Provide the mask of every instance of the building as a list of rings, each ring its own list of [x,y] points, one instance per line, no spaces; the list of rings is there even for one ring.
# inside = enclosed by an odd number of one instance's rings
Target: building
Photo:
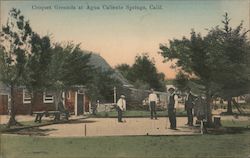
[[[35,106],[31,107],[32,98],[31,95],[25,87],[19,87],[14,90],[14,94],[15,112],[17,114],[23,114],[25,115],[30,113],[31,109],[32,108],[32,111],[49,111],[56,110],[54,93],[51,91],[47,91],[40,93],[39,93],[33,98],[34,100],[33,105]],[[80,115],[85,114],[90,112],[90,101],[86,94],[86,89],[82,86],[75,86],[62,93],[63,96],[65,108],[69,110],[70,113],[76,115]],[[8,114],[9,110],[11,110],[9,105],[11,100],[10,97],[10,89],[2,84],[0,86],[0,114],[2,115],[4,114]]]

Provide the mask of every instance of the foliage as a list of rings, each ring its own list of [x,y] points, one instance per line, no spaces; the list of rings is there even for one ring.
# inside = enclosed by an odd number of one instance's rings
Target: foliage
[[[10,118],[8,123],[8,127],[14,125],[19,124],[15,118],[15,112],[14,91],[15,87],[19,85],[24,83],[24,81],[28,80],[27,62],[31,51],[31,46],[30,41],[32,33],[32,30],[30,26],[28,21],[25,20],[23,14],[22,16],[20,11],[14,8],[9,11],[9,17],[6,25],[2,27],[0,35],[1,42],[0,49],[0,72],[1,70],[0,80],[6,85],[10,87],[11,105]]]
[[[113,102],[113,97],[114,93],[113,90],[115,86],[117,90],[120,89],[121,85],[121,83],[117,80],[112,77],[112,76],[114,72],[112,71],[102,71],[102,69],[101,68],[97,68],[92,71],[92,75],[93,79],[88,82],[87,86],[88,90],[88,94],[91,98],[93,102],[96,102],[98,100],[102,102]]]
[[[247,39],[246,34],[243,30],[243,24],[242,22],[234,29],[229,26],[229,19],[227,13],[226,13],[222,22],[224,25],[223,29],[218,26],[209,30],[207,35],[203,37],[198,32],[198,34],[192,29],[191,34],[190,40],[184,37],[180,40],[175,39],[169,41],[169,46],[161,44],[160,47],[162,56],[168,60],[176,59],[176,66],[180,67],[181,69],[191,77],[195,76],[198,80],[199,84],[204,85],[208,98],[216,94],[224,98],[230,98],[244,94],[248,92],[249,88],[249,73],[249,69],[247,65],[249,65],[249,42]]]
[[[62,86],[65,88],[69,87],[73,85],[85,85],[91,78],[90,72],[92,72],[93,68],[89,64],[89,59],[91,55],[92,54],[87,54],[82,51],[79,47],[79,45],[75,45],[71,43],[69,43],[64,46],[60,44],[56,44],[54,48],[52,50],[52,54],[51,61],[49,65],[49,75],[50,83],[49,83],[53,90],[53,85],[57,86],[56,85],[55,83],[61,82]]]
[[[62,44],[56,44],[54,48],[52,50],[51,62],[49,63],[48,70],[48,74],[49,82],[47,88],[48,91],[52,91],[54,92],[55,100],[55,104],[56,108],[63,91],[74,86],[81,86],[86,85],[88,81],[92,79],[92,76],[90,75],[92,71],[92,66],[89,65],[89,59],[91,54],[87,54],[82,51],[79,47],[79,45],[75,45],[71,43],[67,43],[67,44],[63,46]]]
[[[32,32],[28,21],[25,21],[24,17],[19,10],[13,8],[13,9],[10,10],[8,20],[5,26],[2,27],[1,34],[1,70],[1,81],[7,85],[11,86],[10,85],[23,83],[27,76],[25,76],[27,71],[26,70],[27,66],[28,54],[30,54],[30,39]]]
[[[175,80],[173,81],[176,88],[182,92],[184,92],[188,87],[189,80],[188,79],[188,75],[187,75],[180,71],[176,76]]]
[[[76,85],[86,85],[92,78],[91,74],[93,71],[93,70],[92,66],[89,65],[89,61],[91,54],[84,54],[84,53],[77,45],[74,50],[68,54],[66,56],[66,60],[65,60],[63,65],[62,66],[62,73],[61,71],[62,77],[62,81],[63,81],[65,85],[69,86]]]
[[[49,67],[50,81],[50,86],[52,90],[56,90],[57,94],[56,95],[60,96],[60,93],[64,90],[76,85],[82,86],[86,86],[88,95],[94,103],[96,100],[107,101],[112,101],[113,97],[113,90],[114,86],[119,87],[120,83],[114,79],[112,77],[113,72],[109,71],[104,71],[100,68],[96,68],[92,65],[89,64],[90,59],[92,54],[86,52],[81,50],[78,45],[76,45],[69,43],[64,46],[60,44],[56,44],[54,49],[52,51],[52,59]]]
[[[114,68],[117,69],[127,80],[131,81],[132,79],[132,78],[131,74],[132,76],[131,71],[131,66],[127,64],[121,64],[119,65],[118,65]]]
[[[211,73],[211,78],[213,82],[217,85],[217,89],[215,88],[219,96],[223,97],[223,98],[227,99],[247,93],[249,91],[250,83],[249,85],[250,77],[250,72],[248,66],[250,61],[248,57],[250,54],[250,44],[247,38],[246,34],[247,32],[243,30],[243,25],[242,21],[234,30],[229,25],[230,18],[229,20],[227,13],[224,16],[225,19],[223,20],[224,28],[219,28],[217,27],[211,30],[208,35],[206,40],[209,42],[211,49],[209,52],[208,58],[210,59],[211,69],[212,75]]]
[[[26,80],[25,84],[28,89],[32,92],[42,91],[48,86],[49,78],[48,70],[51,59],[52,53],[52,49],[50,39],[48,36],[41,37],[36,33],[33,32],[31,39],[31,45],[32,47],[30,56],[27,64],[28,68],[28,73],[29,77],[28,80]]]
[[[128,65],[127,64],[123,64],[116,66],[116,69],[120,71],[124,76],[124,77],[136,86],[136,88],[145,88],[150,89],[148,88],[153,88],[159,91],[165,91],[165,75],[162,73],[158,73],[154,62],[148,55],[149,54],[144,53],[144,54],[136,56],[135,61],[135,62],[131,67]]]

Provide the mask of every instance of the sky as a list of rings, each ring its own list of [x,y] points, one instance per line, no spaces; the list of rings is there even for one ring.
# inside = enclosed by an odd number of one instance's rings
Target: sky
[[[9,9],[14,7],[20,9],[25,18],[29,20],[32,28],[41,35],[51,35],[53,42],[59,42],[72,41],[75,43],[81,43],[81,48],[86,50],[95,52],[99,54],[113,67],[119,64],[126,63],[130,65],[134,64],[135,56],[144,53],[148,53],[150,57],[154,58],[156,66],[159,72],[164,72],[167,79],[174,78],[177,71],[170,68],[172,63],[163,63],[163,59],[159,53],[159,43],[167,44],[169,40],[182,38],[183,36],[190,37],[191,28],[205,36],[207,32],[206,29],[221,25],[222,16],[227,11],[231,19],[231,25],[235,28],[243,19],[244,23],[244,28],[249,28],[249,12],[250,0],[175,0],[119,0],[51,0],[45,0],[41,1],[33,0],[0,0],[1,25],[6,24]]]

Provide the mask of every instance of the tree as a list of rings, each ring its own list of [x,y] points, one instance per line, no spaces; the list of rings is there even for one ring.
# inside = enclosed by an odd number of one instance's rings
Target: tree
[[[135,63],[130,67],[131,66],[125,64],[119,65],[115,68],[118,70],[124,75],[124,77],[132,83],[138,88],[143,88],[141,87],[148,88],[153,88],[159,91],[165,91],[165,84],[164,79],[165,81],[165,75],[162,73],[158,73],[157,69],[156,69],[154,61],[147,55],[149,54],[144,53],[144,54],[136,56],[135,61]]]
[[[113,102],[113,97],[114,93],[113,92],[113,88],[116,87],[119,92],[119,88],[120,89],[122,84],[119,81],[112,77],[112,76],[114,72],[112,71],[104,71],[100,69],[102,68],[96,68],[92,71],[93,79],[88,82],[87,86],[88,90],[88,95],[92,98],[90,99],[94,102],[98,100],[105,102]]]
[[[183,92],[188,88],[189,78],[188,80],[188,75],[187,75],[180,71],[176,76],[175,80],[173,81],[176,88],[182,92]]]
[[[232,114],[232,108],[231,104],[232,100],[232,97],[236,97],[240,95],[246,94],[249,90],[249,81],[250,81],[249,77],[250,75],[248,66],[250,61],[248,57],[250,53],[250,44],[247,38],[246,33],[249,31],[244,31],[242,22],[234,29],[229,26],[230,20],[227,13],[226,13],[222,22],[224,25],[223,29],[217,27],[211,30],[208,34],[206,39],[213,48],[211,47],[209,58],[214,60],[211,67],[212,73],[212,80],[217,86],[216,90],[216,94],[228,101],[228,106],[227,113]],[[214,59],[214,57],[222,58],[219,60]],[[212,50],[216,49],[216,51]]]
[[[31,39],[31,45],[32,47],[30,56],[28,62],[28,67],[29,80],[26,80],[25,84],[27,88],[32,95],[31,105],[30,108],[29,113],[32,114],[33,109],[36,98],[38,93],[42,93],[48,86],[49,81],[48,70],[51,59],[51,53],[52,49],[51,47],[50,38],[47,36],[41,37],[37,34],[33,32]]]
[[[132,70],[130,69],[132,69],[130,65],[126,64],[121,64],[116,66],[115,65],[115,69],[119,71],[123,76],[124,77],[128,80],[132,80],[132,76],[131,72]]]
[[[1,55],[0,68],[1,74],[0,78],[3,83],[10,87],[11,102],[10,117],[7,127],[18,124],[15,118],[15,104],[14,91],[18,85],[22,84],[26,80],[28,55],[29,55],[31,51],[31,47],[30,42],[32,31],[28,21],[25,20],[23,14],[22,16],[20,11],[14,8],[10,10],[8,20],[5,26],[2,27],[1,34],[1,52],[0,50]]]
[[[247,69],[246,64],[250,61],[246,61],[244,57],[245,56],[249,55],[249,43],[246,37],[246,32],[241,33],[242,27],[242,22],[237,28],[233,29],[229,26],[227,14],[226,13],[224,22],[224,28],[220,28],[218,27],[210,29],[207,35],[204,37],[192,30],[190,40],[184,37],[180,40],[175,39],[169,41],[169,47],[165,44],[160,44],[161,54],[167,61],[175,59],[177,68],[178,67],[187,74],[189,78],[195,78],[196,83],[203,85],[206,96],[206,100],[208,105],[210,105],[211,99],[215,94],[224,95],[228,97],[236,96],[244,93],[243,86],[249,86],[249,78],[245,77],[249,75],[246,69]],[[211,112],[209,115],[209,123],[212,123]]]
[[[62,66],[62,74],[61,79],[66,86],[77,85],[85,85],[92,79],[92,75],[91,74],[94,69],[90,64],[89,66],[89,62],[91,55],[90,53],[86,53],[79,48],[79,44],[72,49],[71,48],[71,52],[67,53],[66,56],[64,63]],[[68,47],[65,51],[69,51]],[[69,46],[68,46],[69,48],[71,47]]]
[[[71,43],[67,43],[65,47],[60,44],[56,44],[52,51],[52,55],[50,64],[49,65],[49,85],[47,89],[48,90],[50,90],[54,92],[56,110],[59,107],[57,107],[59,100],[60,96],[61,96],[63,91],[66,90],[72,86],[77,85],[86,85],[91,79],[92,81],[92,76],[91,74],[93,70],[92,66],[90,65],[89,64],[89,59],[91,55],[91,54],[86,53],[79,48],[79,45],[75,45]]]

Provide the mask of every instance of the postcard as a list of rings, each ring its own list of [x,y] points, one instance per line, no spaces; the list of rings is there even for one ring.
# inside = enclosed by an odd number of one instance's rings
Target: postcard
[[[206,0],[201,1],[195,0],[42,0],[0,0],[0,21],[1,27],[0,46],[0,153],[2,158],[24,158],[28,157],[41,158],[119,157],[128,158],[132,157],[145,158],[176,157],[185,158],[194,157],[205,158],[250,158],[250,53],[250,0]]]

